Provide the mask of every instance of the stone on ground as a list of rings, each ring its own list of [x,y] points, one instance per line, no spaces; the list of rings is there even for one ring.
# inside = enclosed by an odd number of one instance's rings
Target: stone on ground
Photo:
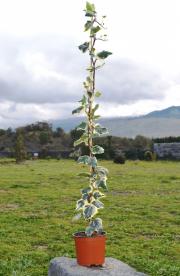
[[[145,274],[138,272],[133,268],[126,264],[116,259],[110,257],[106,258],[105,263],[102,267],[86,267],[78,265],[76,259],[65,257],[58,257],[51,260],[49,270],[48,276],[107,276],[105,275],[112,276],[145,276]]]

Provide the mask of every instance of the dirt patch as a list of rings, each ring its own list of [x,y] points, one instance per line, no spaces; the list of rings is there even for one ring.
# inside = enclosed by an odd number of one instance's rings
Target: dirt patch
[[[47,250],[48,246],[49,245],[38,245],[34,246],[35,249],[40,250],[42,251]]]
[[[126,196],[131,195],[144,195],[145,193],[141,191],[110,191],[112,192],[108,192],[112,195],[120,195],[124,196],[123,195],[125,196],[128,195]]]
[[[5,204],[7,205],[2,204],[1,206],[0,204],[0,212],[11,211],[11,210],[15,210],[19,208],[19,205],[17,204]]]
[[[10,193],[9,192],[8,190],[0,189],[0,194]]]

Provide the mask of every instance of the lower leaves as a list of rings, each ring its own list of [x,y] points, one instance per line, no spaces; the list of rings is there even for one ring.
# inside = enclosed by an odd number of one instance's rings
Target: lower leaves
[[[83,211],[83,214],[85,219],[89,219],[94,216],[97,212],[97,207],[95,205],[91,204],[86,206],[85,207]]]
[[[102,223],[102,219],[98,218],[97,218],[93,220],[92,220],[89,225],[86,229],[85,232],[87,236],[92,236],[92,234],[96,232],[97,234],[101,233],[103,228]]]

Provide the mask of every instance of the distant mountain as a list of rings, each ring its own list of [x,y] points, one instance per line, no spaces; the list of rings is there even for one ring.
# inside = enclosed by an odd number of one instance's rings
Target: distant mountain
[[[174,106],[158,111],[154,111],[145,115],[137,117],[125,117],[105,118],[100,120],[100,123],[104,126],[108,128],[110,135],[125,137],[134,137],[138,135],[141,135],[149,137],[155,137],[176,136],[180,136],[180,106]],[[83,119],[79,117],[74,117],[74,118],[52,121],[54,128],[61,127],[66,131],[68,131],[76,127]]]
[[[144,117],[149,118],[173,118],[180,119],[180,106],[172,106],[170,107],[159,111],[155,111],[151,112],[144,116]]]

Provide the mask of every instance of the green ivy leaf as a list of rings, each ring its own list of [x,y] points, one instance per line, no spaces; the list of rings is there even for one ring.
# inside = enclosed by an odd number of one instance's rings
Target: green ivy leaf
[[[100,91],[96,91],[95,93],[95,97],[100,97],[101,96],[101,92]]]
[[[76,206],[76,210],[78,210],[82,209],[85,203],[83,199],[79,199],[81,200],[78,200]]]
[[[96,155],[96,154],[100,154],[104,153],[104,149],[101,147],[97,145],[95,145],[94,147],[93,145],[92,152],[92,153]]]
[[[82,122],[75,128],[78,130],[85,130],[87,126],[87,123],[86,122]]]
[[[91,204],[92,205],[86,205],[84,208],[83,212],[85,219],[89,219],[94,216],[97,212],[97,207],[95,205]]]
[[[86,12],[85,16],[89,17],[93,17],[95,14],[94,12]]]
[[[97,56],[98,57],[101,59],[105,59],[106,58],[113,53],[109,52],[110,51],[102,51],[98,53]]]
[[[86,4],[86,11],[89,12],[95,12],[95,5],[90,3],[87,1]]]
[[[81,106],[72,111],[72,115],[73,114],[79,113],[84,110],[84,108],[85,107]]]
[[[98,209],[103,208],[104,208],[104,204],[100,201],[98,200],[96,200],[91,203],[94,204]]]
[[[97,33],[97,32],[101,30],[102,29],[98,26],[94,27],[92,27],[91,30],[91,35],[93,35]]]
[[[93,23],[92,21],[88,20],[85,24],[84,29],[85,27],[84,31],[87,31],[92,27]]]
[[[84,42],[84,43],[78,46],[79,50],[80,50],[84,53],[88,50],[89,46],[89,42]]]
[[[87,155],[83,155],[85,156],[80,156],[77,161],[79,163],[85,164],[88,165],[90,161],[90,157]]]

